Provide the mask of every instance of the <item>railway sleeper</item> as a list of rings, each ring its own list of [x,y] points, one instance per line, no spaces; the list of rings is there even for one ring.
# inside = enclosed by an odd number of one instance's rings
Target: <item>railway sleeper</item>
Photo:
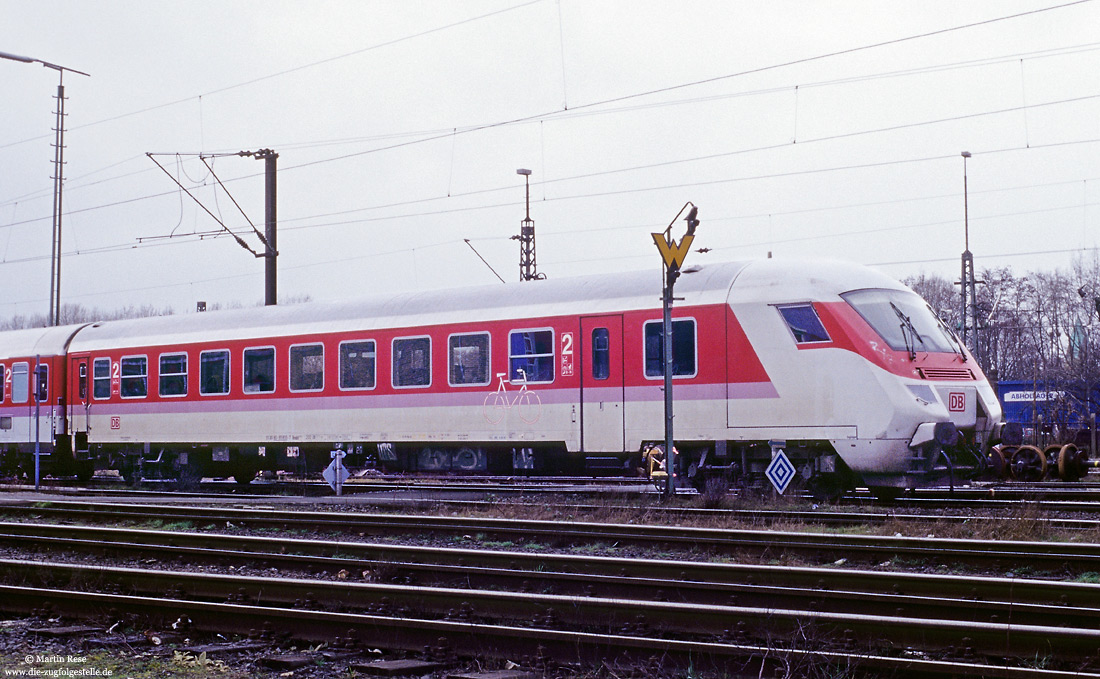
[[[484,609],[473,620],[448,620],[422,604],[405,616],[384,619],[361,613],[288,608],[277,603],[265,606],[213,603],[195,599],[169,600],[137,590],[131,595],[106,595],[93,592],[1,585],[0,609],[15,614],[48,598],[54,615],[81,616],[108,606],[116,609],[111,619],[133,621],[133,616],[156,618],[165,623],[184,614],[194,621],[195,628],[241,633],[256,626],[257,621],[277,621],[276,629],[294,630],[294,638],[317,640],[318,636],[357,627],[364,642],[384,646],[389,630],[410,625],[439,630],[486,631],[516,625],[523,607],[535,613],[554,602],[553,614],[543,612],[540,619],[547,627],[516,627],[535,637],[543,633],[567,635],[575,640],[584,635],[616,635],[624,623],[636,623],[639,612],[646,614],[645,631],[632,627],[631,639],[647,639],[657,647],[667,643],[708,643],[727,637],[730,623],[745,622],[749,639],[779,650],[805,648],[807,643],[817,650],[886,654],[915,650],[930,657],[981,657],[1000,664],[1007,655],[1023,663],[1036,657],[1053,658],[1053,664],[1080,670],[1094,667],[1100,630],[931,620],[881,616],[824,614],[815,611],[741,608],[725,606],[685,606],[680,604],[541,596],[519,601],[498,593],[477,595],[493,597],[492,615]],[[447,592],[432,592],[433,597],[448,596]],[[475,637],[474,643],[485,643],[485,639]],[[459,595],[475,600],[467,591]],[[962,638],[970,640],[960,647]]]

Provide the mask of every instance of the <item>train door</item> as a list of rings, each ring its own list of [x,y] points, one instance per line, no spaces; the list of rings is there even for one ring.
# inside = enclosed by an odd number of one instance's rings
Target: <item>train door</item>
[[[88,451],[89,409],[91,386],[91,378],[88,354],[70,356],[69,391],[67,397],[69,430],[73,438],[73,445],[74,451]]]
[[[581,435],[582,449],[588,452],[623,452],[625,443],[624,390],[623,319],[621,315],[582,317],[579,347],[581,370]]]

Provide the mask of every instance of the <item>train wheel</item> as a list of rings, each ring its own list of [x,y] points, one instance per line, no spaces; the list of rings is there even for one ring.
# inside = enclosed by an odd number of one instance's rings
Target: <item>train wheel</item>
[[[132,486],[136,486],[140,484],[143,478],[142,460],[140,455],[132,455],[123,453],[116,457],[112,457],[112,467],[116,469],[123,481]]]
[[[1007,472],[1006,458],[1001,446],[999,445],[991,447],[988,457],[990,475],[996,479],[1003,479]]]
[[[258,472],[255,468],[241,466],[234,469],[230,474],[236,483],[241,486],[248,486],[255,478]]]
[[[904,494],[906,489],[892,486],[869,486],[868,489],[873,497],[878,501],[887,502],[894,502]]]
[[[201,482],[202,478],[201,471],[196,467],[186,462],[183,462],[177,459],[174,464],[174,475],[176,480],[175,485],[179,490],[188,491],[195,490]]]
[[[94,464],[91,462],[86,462],[79,465],[77,469],[76,476],[79,483],[86,483],[90,482],[94,475]]]
[[[1061,447],[1057,455],[1058,467],[1058,475],[1061,480],[1071,482],[1080,480],[1088,472],[1088,461],[1087,454],[1072,443]]]
[[[1012,455],[1010,462],[1010,471],[1013,478],[1020,481],[1033,482],[1040,481],[1045,477],[1047,470],[1047,463],[1046,456],[1037,447],[1029,445],[1019,446]]]
[[[844,483],[840,475],[833,473],[822,473],[811,477],[807,482],[807,489],[815,501],[819,502],[836,503],[844,495],[846,488]]]

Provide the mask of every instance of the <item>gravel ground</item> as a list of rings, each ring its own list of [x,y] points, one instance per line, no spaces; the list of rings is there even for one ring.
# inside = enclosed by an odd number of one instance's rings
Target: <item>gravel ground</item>
[[[32,619],[0,620],[0,679],[5,676],[170,678],[183,677],[266,678],[280,677],[325,678],[366,676],[350,668],[351,662],[324,656],[333,650],[272,644],[260,650],[232,654],[206,653],[185,650],[195,645],[225,641],[221,639],[165,634],[166,630],[116,629],[114,637],[125,636],[129,643],[111,648],[87,646],[81,638],[53,639],[31,632],[34,628],[70,625],[75,621]],[[1023,506],[1011,515],[998,514],[996,525],[984,528],[986,535],[976,535],[973,525],[892,523],[849,532],[920,535],[935,534],[942,537],[1039,540],[1066,539],[1097,541],[1097,532],[1056,534],[1043,526],[1039,514]],[[707,559],[706,554],[661,551],[658,555],[642,549],[601,546],[553,550],[544,545],[482,542],[471,536],[459,537],[406,536],[400,539],[340,533],[340,541],[378,541],[515,550],[557,551],[641,558]],[[653,511],[610,504],[593,514],[553,507],[544,496],[528,504],[498,503],[489,511],[476,511],[476,515],[592,521],[665,522],[669,519]],[[378,498],[269,498],[244,500],[230,497],[202,503],[214,506],[293,508],[314,511],[386,511],[373,502]],[[151,559],[113,559],[77,554],[60,554],[0,548],[0,557],[148,568],[181,569],[179,563],[161,564]],[[343,579],[336,573],[321,575],[288,571],[195,565],[196,571],[284,577]],[[564,670],[553,673],[557,677],[603,677],[625,679],[632,673],[597,668],[587,671]],[[260,663],[263,656],[308,656],[310,662],[300,667],[268,667]],[[873,569],[948,572],[945,567],[929,564],[893,564],[888,562],[866,566]],[[58,500],[57,496],[5,493],[0,502]],[[221,525],[217,533],[271,535],[272,531]],[[460,512],[441,505],[432,511],[429,503],[406,512],[455,515]],[[760,528],[764,525],[736,524],[727,520],[681,523],[697,525]],[[812,525],[767,526],[775,530],[823,530]],[[330,533],[306,534],[295,532],[294,538],[333,539]],[[891,508],[895,514],[928,514],[928,510]],[[978,510],[963,510],[949,515],[991,516]],[[505,669],[507,664],[494,660],[485,669]],[[180,501],[158,496],[148,501],[158,503]],[[452,670],[423,675],[442,678],[456,671]],[[783,508],[809,509],[809,504],[791,504]],[[564,500],[580,503],[590,502],[590,498],[581,497]],[[796,560],[785,560],[785,565],[807,565]],[[107,498],[78,498],[109,503]],[[147,523],[139,527],[171,529]],[[378,655],[366,655],[355,661],[362,662]],[[1096,518],[1092,514],[1066,518]],[[201,504],[193,497],[186,503]],[[459,669],[477,670],[475,665]],[[821,507],[834,512],[836,507]]]

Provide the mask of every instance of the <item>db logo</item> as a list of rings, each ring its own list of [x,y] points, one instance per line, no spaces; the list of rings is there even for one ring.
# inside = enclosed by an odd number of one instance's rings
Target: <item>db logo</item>
[[[110,419],[110,428],[113,430],[117,430],[121,429],[121,421],[120,417],[116,416],[112,416]]]
[[[949,395],[949,412],[964,412],[966,409],[966,397],[965,393],[951,392]]]

